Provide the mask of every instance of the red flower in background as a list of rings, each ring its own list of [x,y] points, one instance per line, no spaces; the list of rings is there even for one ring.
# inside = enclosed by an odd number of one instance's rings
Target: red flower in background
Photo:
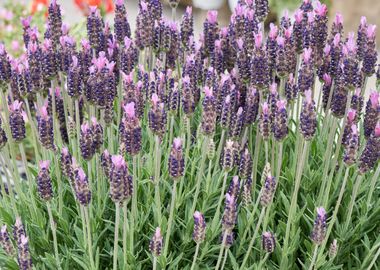
[[[31,6],[31,12],[32,14],[36,13],[39,9],[40,6],[44,6],[47,7],[48,5],[48,0],[33,0]],[[47,16],[47,13],[46,14]]]

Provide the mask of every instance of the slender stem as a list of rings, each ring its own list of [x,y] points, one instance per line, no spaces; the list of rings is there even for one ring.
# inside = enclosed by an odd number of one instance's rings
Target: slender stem
[[[223,234],[222,244],[221,242],[220,250],[217,262],[215,269],[216,270],[218,270],[221,262],[222,261],[223,253],[223,252],[226,247],[226,243],[227,237],[230,231],[228,230],[226,230]]]
[[[118,245],[119,231],[120,213],[120,207],[119,203],[116,203],[115,206],[116,210],[115,215],[115,224],[114,237],[114,241],[113,260],[113,270],[117,270],[118,252]]]
[[[202,179],[205,163],[207,155],[208,137],[206,137],[203,139],[202,146],[202,151],[200,168],[197,173],[196,180],[196,188],[195,193],[193,198],[193,202],[190,213],[194,213],[196,206],[199,194],[202,181],[201,182]]]
[[[380,166],[377,166],[377,168],[373,176],[372,177],[370,185],[369,193],[367,199],[367,209],[369,209],[371,205],[372,198],[376,183],[379,179],[380,171]]]
[[[56,232],[56,225],[55,225],[52,213],[51,208],[50,202],[47,202],[47,209],[49,217],[50,225],[52,231],[53,239],[54,250],[56,262],[58,269],[61,269],[61,265],[60,264],[58,248]]]
[[[333,145],[336,132],[337,122],[337,121],[334,117],[332,120],[333,122],[328,139],[327,144],[327,148],[323,159],[324,165],[324,167],[322,177],[322,182],[318,197],[317,204],[319,206],[323,198],[323,193],[325,192],[325,188],[327,180],[328,171],[330,164],[330,159]]]
[[[173,134],[174,122],[175,118],[174,120],[174,115],[175,114],[171,115],[170,120],[170,125],[169,136],[168,145],[170,146],[171,143],[173,138]]]
[[[276,175],[277,181],[279,181],[280,173],[281,173],[282,159],[283,146],[283,142],[279,142],[278,145],[278,149],[277,162],[277,166]]]
[[[374,263],[378,262],[377,259],[380,255],[380,247],[379,247],[375,255],[367,269],[369,270],[373,268],[372,267],[376,264]]]
[[[255,239],[257,235],[263,219],[266,209],[264,206],[261,211],[261,213],[255,229],[254,234],[251,240],[248,248],[246,252],[246,254],[240,267],[241,270],[243,270],[247,262],[254,244],[255,240]]]
[[[90,260],[91,269],[95,269],[95,265],[94,262],[92,246],[91,233],[90,217],[89,214],[88,207],[84,207],[84,213],[86,221],[87,232],[87,236],[88,248]]]
[[[363,179],[363,175],[358,175],[352,192],[351,199],[347,213],[346,217],[345,228],[346,232],[348,228],[350,223],[353,210],[355,202],[360,186]]]
[[[337,218],[337,216],[340,206],[345,190],[349,174],[350,170],[350,168],[348,167],[346,167],[345,173],[343,181],[338,198],[334,209],[333,214],[326,233],[325,241],[321,244],[321,249],[320,247],[318,258],[320,258],[323,254],[328,239]]]
[[[227,257],[228,253],[229,247],[226,247],[224,255],[223,264],[222,262],[221,270],[223,270],[225,266],[227,259],[228,255]]]
[[[226,131],[224,128],[222,131],[220,140],[218,146],[216,154],[216,160],[214,164],[215,164],[214,171],[213,170],[213,175],[215,175],[215,173],[219,164],[220,159],[225,139]]]
[[[32,133],[32,142],[35,154],[35,155],[37,162],[40,158],[40,154],[38,150],[38,143],[37,134],[38,134],[37,130],[36,125],[32,117],[30,108],[28,100],[25,97],[24,101],[26,108],[27,116],[31,127]]]
[[[224,196],[225,192],[226,185],[228,174],[228,172],[224,172],[224,177],[221,191],[218,203],[217,210],[216,210],[214,218],[212,222],[212,231],[214,231],[216,230],[216,226],[218,223],[219,222],[220,210]]]
[[[112,129],[112,125],[110,125],[110,127],[109,125],[107,129],[108,135],[108,148],[111,154],[114,153],[114,142]]]
[[[193,259],[192,265],[190,270],[194,270],[194,268],[195,268],[198,255],[200,246],[200,243],[197,243],[194,256]]]
[[[309,270],[312,270],[314,268],[314,264],[315,264],[318,252],[318,245],[316,245],[314,249],[313,255],[309,268]]]
[[[157,258],[155,255],[153,258],[153,270],[156,270],[157,268]]]
[[[281,264],[282,265],[281,269],[285,269],[287,268],[283,268],[284,264],[287,259],[287,253],[288,243],[290,235],[290,231],[291,227],[297,207],[297,203],[298,193],[300,187],[303,170],[305,164],[306,154],[308,150],[309,145],[309,141],[305,141],[303,147],[302,154],[298,162],[299,166],[297,168],[294,191],[293,192],[288,217],[286,228],[286,232],[284,240],[283,249],[283,253],[284,255]]]
[[[126,200],[123,204],[123,252],[124,264],[126,267],[127,263],[127,235],[128,227],[127,210],[127,204]],[[130,240],[130,242],[132,242],[131,246],[132,244],[133,246],[133,240]],[[131,231],[131,236],[133,239],[132,233]]]
[[[237,251],[237,256],[239,256],[243,247],[243,244],[246,243],[242,241],[245,241],[247,239],[247,235],[249,231],[252,226],[254,221],[254,217],[260,201],[261,193],[260,191],[260,193],[256,200],[254,207],[252,211],[249,219],[247,224],[246,224],[244,232],[242,237],[240,238],[242,242],[241,243]]]
[[[137,156],[133,156],[133,188],[134,188],[132,196],[131,222],[130,239],[130,251],[133,257],[134,251],[134,231],[135,221],[138,219],[137,214],[137,206],[138,186],[138,181],[137,169],[138,171],[137,164]]]
[[[253,164],[253,172],[252,181],[252,185],[255,189],[256,186],[257,176],[257,171],[259,156],[260,152],[261,140],[261,135],[260,135],[258,127],[256,129],[256,135],[255,146]],[[261,109],[261,106],[260,107]]]
[[[264,143],[265,149],[265,164],[269,163],[268,162],[268,142],[266,139]]]
[[[79,107],[79,103],[78,99],[75,99],[75,117],[76,127],[77,145],[77,158],[79,162],[80,154],[80,122]]]
[[[249,126],[246,126],[244,129],[244,131],[241,143],[241,149],[244,149],[246,143],[248,139],[248,136]]]
[[[270,255],[270,253],[266,253],[265,257],[261,260],[260,261],[260,262],[257,269],[264,269],[262,268],[265,263],[269,257]]]
[[[160,181],[160,167],[161,161],[160,144],[160,140],[158,136],[159,135],[155,135],[155,144],[156,142],[155,149],[155,154],[156,152],[155,159],[154,182],[155,188],[155,195],[156,219],[158,226],[161,226],[161,206],[160,189],[159,185]]]
[[[169,242],[170,238],[174,214],[176,198],[176,189],[177,181],[175,180],[174,179],[172,191],[172,196],[170,210],[168,222],[167,226],[167,230],[165,238],[164,251],[164,257],[168,256],[167,255],[168,250],[169,246]]]

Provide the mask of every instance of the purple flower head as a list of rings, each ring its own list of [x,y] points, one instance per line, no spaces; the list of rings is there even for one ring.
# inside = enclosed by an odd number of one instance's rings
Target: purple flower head
[[[269,232],[264,232],[262,236],[262,246],[266,253],[272,253],[274,251],[276,244],[275,238],[273,234]]]
[[[310,48],[308,48],[304,50],[303,57],[303,61],[306,63],[310,63],[310,62],[312,55],[312,49]]]
[[[318,16],[325,17],[326,15],[328,10],[326,5],[325,4],[321,4],[321,2],[319,1],[316,2],[315,12]]]
[[[46,161],[40,161],[39,164],[39,168],[42,170],[48,170],[50,165],[50,161],[48,160],[44,160]]]
[[[15,252],[12,241],[11,240],[9,234],[7,230],[7,226],[5,225],[4,224],[1,228],[0,233],[0,245],[8,256],[13,256]]]
[[[76,167],[74,171],[75,187],[76,197],[80,204],[84,206],[86,206],[90,203],[91,199],[91,193],[87,177],[83,169],[79,167]],[[73,164],[75,164],[75,162],[73,159]]]
[[[151,253],[156,257],[159,257],[161,254],[163,243],[163,237],[161,233],[161,229],[158,227],[157,227],[153,236],[150,242],[149,248]]]
[[[322,207],[318,207],[317,210],[317,215],[315,219],[314,224],[313,230],[311,234],[311,238],[314,243],[318,245],[323,244],[321,243],[325,240],[326,234],[326,230],[327,226],[326,221],[327,223],[327,215],[325,209]]]
[[[271,40],[275,40],[277,38],[278,34],[278,28],[275,24],[271,23],[270,26],[269,37]]]
[[[376,31],[376,25],[368,25],[367,31],[366,35],[367,34],[368,39],[375,39]]]
[[[208,10],[207,17],[207,21],[211,24],[215,24],[217,22],[218,12],[219,11],[213,10],[209,11]]]
[[[264,207],[266,207],[270,205],[272,201],[276,191],[277,183],[276,178],[269,173],[268,174],[262,187],[261,191],[260,204]]]
[[[204,218],[203,214],[198,211],[195,211],[193,216],[194,220],[193,241],[194,240],[197,244],[201,243],[205,240],[206,226],[205,218]]]
[[[31,23],[32,18],[33,17],[29,16],[25,18],[21,18],[21,23],[24,29],[27,28],[29,28]]]
[[[261,32],[260,32],[256,34],[254,34],[255,43],[255,47],[257,48],[261,48],[263,43],[263,37]]]

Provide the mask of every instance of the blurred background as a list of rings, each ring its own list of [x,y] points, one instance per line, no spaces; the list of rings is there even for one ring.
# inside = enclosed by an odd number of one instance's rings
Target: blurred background
[[[33,24],[41,26],[40,31],[43,31],[43,25],[44,17],[49,0],[0,0],[0,41],[5,42],[7,47],[12,46],[11,51],[23,50],[18,43],[21,39],[21,30],[20,17],[25,17],[33,13]],[[361,16],[366,16],[368,23],[380,25],[380,0],[320,0],[328,5],[330,21],[331,22],[335,16],[336,12],[340,12],[344,16],[345,33],[352,31],[356,32],[359,24]],[[220,25],[224,26],[228,24],[230,18],[231,12],[236,5],[238,0],[181,0],[180,5],[177,11],[177,20],[181,17],[184,10],[187,5],[193,5],[193,10],[196,35],[200,33],[208,9],[216,9],[219,13],[218,19]],[[102,12],[108,19],[112,19],[113,13],[113,4],[114,0],[57,0],[63,9],[64,20],[69,26],[74,27],[71,31],[76,31],[80,32],[85,21],[84,15],[86,15],[89,6],[96,5],[101,8]],[[288,9],[290,16],[300,4],[302,0],[269,0],[271,11],[266,22],[267,26],[270,22],[276,22]],[[136,16],[138,11],[138,0],[126,0],[127,8],[129,19],[132,29],[134,29]],[[165,4],[165,13],[169,18],[171,15],[171,10],[167,4],[167,0],[162,0]],[[380,35],[377,35],[378,41],[380,45]]]

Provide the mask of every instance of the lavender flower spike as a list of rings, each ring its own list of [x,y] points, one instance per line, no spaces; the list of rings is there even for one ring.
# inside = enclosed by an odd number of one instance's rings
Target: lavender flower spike
[[[272,253],[274,250],[276,245],[276,241],[274,235],[270,232],[264,232],[262,235],[262,246],[265,252],[270,253]]]
[[[11,240],[9,234],[7,230],[7,226],[5,225],[4,224],[1,228],[0,235],[0,245],[8,256],[13,256],[15,252],[12,241]]]
[[[276,178],[269,173],[267,175],[263,186],[262,187],[260,200],[260,204],[264,207],[265,207],[269,206],[272,201],[276,190],[277,184]]]
[[[29,248],[29,244],[28,237],[24,236],[26,235],[21,235],[20,239],[20,243],[18,245],[18,262],[20,269],[21,270],[31,270],[32,268],[32,260],[30,254]]]
[[[193,216],[194,218],[194,226],[193,235],[193,239],[197,244],[202,243],[205,239],[206,228],[206,224],[205,219],[203,214],[196,210]]]
[[[314,224],[313,230],[311,234],[311,238],[314,243],[318,245],[322,244],[326,236],[326,232],[327,226],[326,221],[327,223],[327,217],[325,209],[323,207],[319,207],[318,209],[317,207],[317,215],[315,219]]]
[[[39,166],[39,172],[37,176],[37,186],[38,192],[41,198],[45,201],[50,201],[53,196],[52,183],[49,170],[50,163],[49,159],[44,161],[40,161]]]
[[[364,149],[361,155],[359,163],[359,170],[361,174],[363,174],[373,169],[380,158],[380,122],[378,122],[372,134],[368,139]]]
[[[313,99],[312,98],[312,91],[308,89],[305,93],[305,100],[303,103],[303,105],[300,117],[300,131],[304,137],[305,140],[311,140],[313,137],[315,133],[317,125],[317,118],[315,108],[315,103]]]
[[[56,150],[56,148],[54,144],[54,132],[53,119],[52,117],[48,115],[48,110],[46,104],[39,109],[39,114],[37,117],[37,125],[38,129],[39,139],[41,143],[46,149],[50,149],[54,151]]]
[[[161,230],[158,226],[150,242],[149,248],[151,253],[156,257],[159,257],[161,254],[163,243],[163,237],[161,233]]]
[[[77,199],[81,205],[86,206],[90,203],[91,199],[91,191],[89,186],[88,179],[84,172],[82,168],[78,167],[74,169],[75,189]]]
[[[173,141],[172,148],[170,154],[168,164],[169,162],[169,173],[171,177],[175,180],[177,180],[184,175],[184,171],[185,163],[183,155],[182,142],[181,138],[175,138]]]
[[[12,136],[13,140],[16,142],[21,142],[26,136],[25,120],[26,116],[24,111],[21,108],[23,102],[20,102],[17,100],[10,105],[9,110],[10,111],[9,118],[9,123]]]

